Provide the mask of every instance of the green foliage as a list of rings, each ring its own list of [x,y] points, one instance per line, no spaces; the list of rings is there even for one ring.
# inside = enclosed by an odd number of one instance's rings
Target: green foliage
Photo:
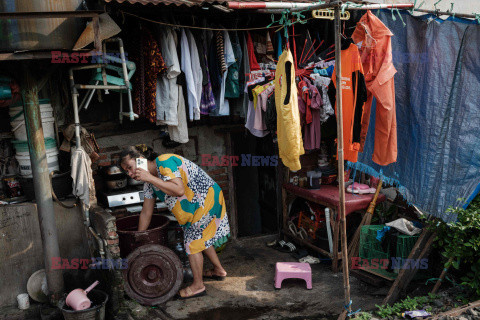
[[[373,316],[369,313],[367,312],[362,312],[358,313],[355,317],[355,319],[366,320],[370,320],[372,317]]]
[[[396,316],[401,317],[405,311],[411,311],[420,309],[424,309],[429,312],[433,309],[428,305],[440,296],[434,294],[430,294],[427,296],[420,296],[411,298],[407,296],[405,299],[394,304],[393,306],[387,305],[380,306],[376,304],[377,310],[375,314],[382,319],[387,319],[392,318]]]
[[[446,260],[453,258],[451,265],[445,264],[446,268],[452,267],[456,269],[464,268],[468,271],[461,276],[461,285],[468,290],[473,297],[471,298],[476,298],[480,297],[480,196],[477,196],[472,202],[467,209],[459,208],[450,208],[449,213],[457,214],[458,218],[456,223],[446,223],[441,221],[429,227],[433,231],[437,233],[436,245],[443,250],[442,254]]]

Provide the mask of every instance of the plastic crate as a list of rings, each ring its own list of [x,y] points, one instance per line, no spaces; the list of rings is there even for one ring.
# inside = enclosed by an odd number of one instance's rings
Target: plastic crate
[[[377,235],[377,231],[382,230],[386,225],[369,225],[362,227],[360,235],[359,252],[359,256],[362,260],[366,258],[371,266],[372,259],[387,259],[390,261],[391,257],[390,253],[386,252],[382,249],[381,242],[376,239]],[[419,236],[402,235],[397,236],[397,243],[394,257],[406,259],[413,248]],[[382,274],[388,277],[395,278],[398,274],[398,269],[394,272],[390,272],[385,269],[380,268],[375,270],[376,273]]]

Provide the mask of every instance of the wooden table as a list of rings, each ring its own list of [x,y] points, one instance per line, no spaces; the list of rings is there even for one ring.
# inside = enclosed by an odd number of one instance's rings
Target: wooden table
[[[283,234],[291,238],[296,242],[306,246],[331,258],[332,260],[332,268],[333,272],[338,272],[338,260],[341,260],[341,252],[338,252],[338,242],[340,235],[340,218],[338,214],[340,205],[339,196],[339,190],[338,186],[322,185],[320,189],[315,190],[307,189],[289,183],[285,183],[282,188],[283,210]],[[316,246],[309,242],[299,238],[290,232],[288,228],[287,223],[289,216],[287,199],[289,195],[299,197],[318,204],[322,205],[331,209],[331,221],[333,240],[333,253]],[[374,194],[359,195],[345,192],[345,216],[356,211],[365,211],[371,203]],[[380,193],[377,199],[377,204],[386,201],[386,196]]]

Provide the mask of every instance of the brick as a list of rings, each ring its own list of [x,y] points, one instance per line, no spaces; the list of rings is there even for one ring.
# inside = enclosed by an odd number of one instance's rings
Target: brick
[[[222,190],[224,190],[228,189],[228,182],[218,182],[218,184]]]
[[[210,176],[215,175],[222,174],[226,172],[226,168],[220,168],[212,170],[211,170],[207,172]]]
[[[113,231],[108,231],[107,235],[108,235],[109,238],[114,239],[118,238],[118,235],[115,230],[111,230]]]
[[[110,245],[117,245],[119,243],[119,239],[118,238],[116,239],[111,239],[107,240],[107,244]]]
[[[111,152],[120,151],[120,148],[117,146],[112,146],[110,147],[100,148],[99,152],[102,153],[109,153]]]
[[[109,247],[109,251],[113,254],[118,254],[120,253],[120,249],[118,245],[113,245],[115,246]]]
[[[215,175],[214,177],[212,177],[216,182],[223,181],[228,181],[228,174],[223,174],[219,175]]]

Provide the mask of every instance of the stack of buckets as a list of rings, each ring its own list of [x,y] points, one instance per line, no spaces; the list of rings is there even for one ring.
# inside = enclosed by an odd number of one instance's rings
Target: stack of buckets
[[[20,175],[26,178],[32,177],[32,168],[30,158],[24,114],[22,102],[11,105],[9,111],[11,124],[15,139],[12,142],[14,145],[16,152],[15,156],[19,164],[20,170]],[[55,131],[53,109],[48,98],[39,100],[43,131],[44,135],[48,168],[50,172],[59,170],[58,151],[55,136]]]

